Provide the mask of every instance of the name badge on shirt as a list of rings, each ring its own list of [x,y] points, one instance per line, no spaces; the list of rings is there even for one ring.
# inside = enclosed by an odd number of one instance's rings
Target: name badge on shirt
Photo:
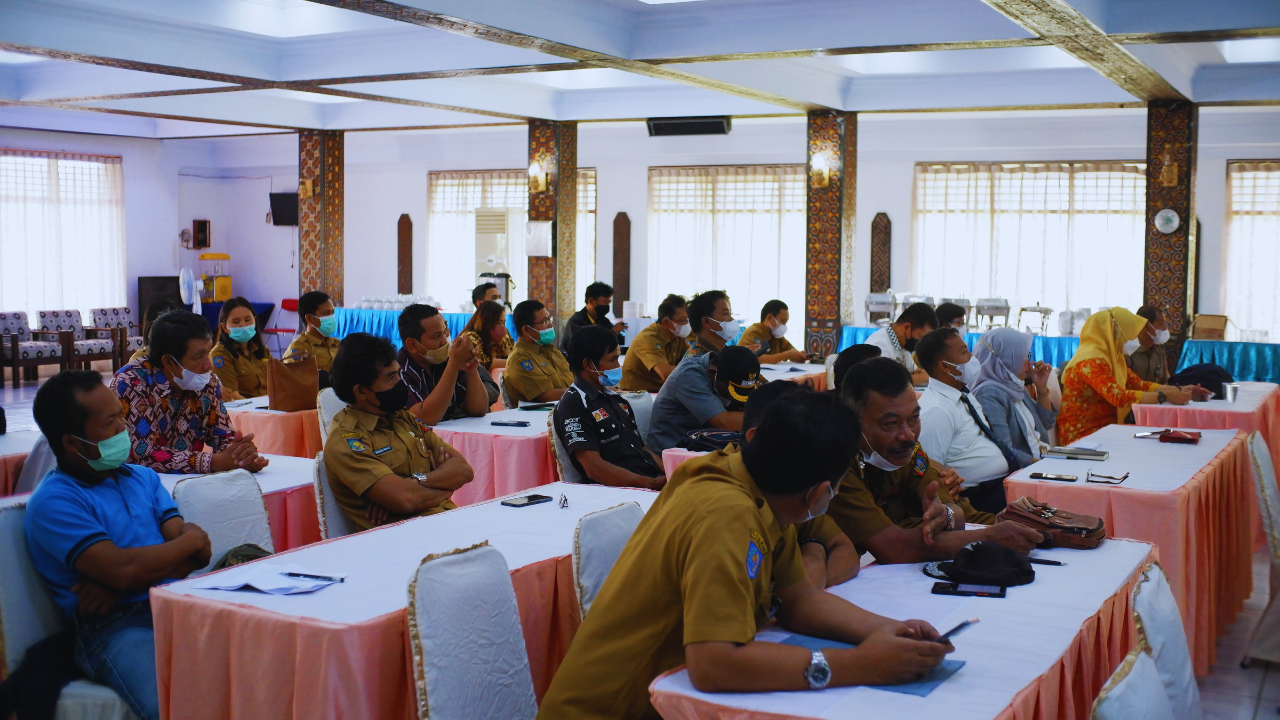
[[[380,456],[389,452],[392,450],[392,447],[389,445],[384,447],[376,449],[374,451],[375,456]]]

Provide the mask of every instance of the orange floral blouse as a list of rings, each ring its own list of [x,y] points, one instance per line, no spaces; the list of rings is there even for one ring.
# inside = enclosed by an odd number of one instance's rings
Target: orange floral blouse
[[[1125,387],[1121,387],[1116,380],[1110,364],[1104,359],[1099,358],[1082,361],[1062,376],[1062,407],[1057,420],[1057,440],[1060,445],[1067,445],[1104,427],[1116,423],[1117,408],[1139,402],[1143,392],[1159,389],[1159,384],[1145,382],[1128,368]]]

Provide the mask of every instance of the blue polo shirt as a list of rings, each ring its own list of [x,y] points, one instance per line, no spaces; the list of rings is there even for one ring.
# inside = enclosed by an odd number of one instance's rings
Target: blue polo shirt
[[[48,584],[57,603],[70,617],[78,608],[78,597],[71,590],[84,576],[74,569],[75,561],[89,546],[108,539],[121,548],[157,545],[165,542],[159,526],[179,514],[177,506],[155,471],[141,466],[125,464],[117,470],[114,477],[89,484],[57,468],[49,472],[34,492],[27,505],[24,527],[29,553],[35,568]],[[145,590],[124,602],[144,601],[148,594]]]

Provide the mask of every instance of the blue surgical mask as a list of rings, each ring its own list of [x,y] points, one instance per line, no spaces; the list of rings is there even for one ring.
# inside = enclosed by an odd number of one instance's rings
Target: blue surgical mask
[[[93,470],[101,472],[118,469],[128,459],[131,449],[131,441],[127,429],[117,434],[100,442],[96,443],[79,438],[83,442],[94,445],[98,448],[100,457],[95,459],[84,458]]]
[[[229,335],[235,342],[243,344],[253,339],[257,332],[256,326],[246,326],[242,327],[229,328]]]
[[[601,372],[597,370],[592,370],[597,376],[600,383],[604,388],[617,386],[621,379],[623,369],[619,366],[610,370]]]
[[[337,323],[336,316],[332,315],[319,318],[319,325],[318,330],[320,334],[326,337],[332,337],[337,329]]]

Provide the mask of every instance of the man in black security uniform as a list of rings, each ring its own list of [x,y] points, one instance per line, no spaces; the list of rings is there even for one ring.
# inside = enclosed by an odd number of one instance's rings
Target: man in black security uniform
[[[621,342],[621,333],[625,328],[625,324],[621,322],[612,323],[606,318],[614,293],[612,286],[602,282],[594,282],[585,289],[585,307],[574,314],[566,321],[559,348],[567,355],[571,351],[572,341],[577,332],[586,327],[597,326],[610,329],[617,336],[617,340]]]
[[[646,488],[660,490],[666,482],[660,459],[646,448],[629,403],[608,387],[614,383],[604,373],[619,367],[619,350],[616,336],[608,329],[598,326],[586,326],[575,333],[569,352],[569,363],[574,373],[574,382],[565,392],[554,410],[553,421],[555,432],[577,471],[590,482],[613,486]]]
[[[838,494],[829,505],[828,514],[861,551],[870,551],[880,564],[911,563],[948,559],[970,542],[995,541],[1025,555],[1042,539],[1040,534],[1014,522],[998,522],[994,515],[976,512],[963,498],[954,500],[940,482],[939,474],[917,442],[920,431],[920,411],[909,371],[891,358],[873,358],[856,364],[841,381],[840,392],[861,418],[860,453],[840,484]],[[990,526],[975,530],[965,530],[966,521]]]

